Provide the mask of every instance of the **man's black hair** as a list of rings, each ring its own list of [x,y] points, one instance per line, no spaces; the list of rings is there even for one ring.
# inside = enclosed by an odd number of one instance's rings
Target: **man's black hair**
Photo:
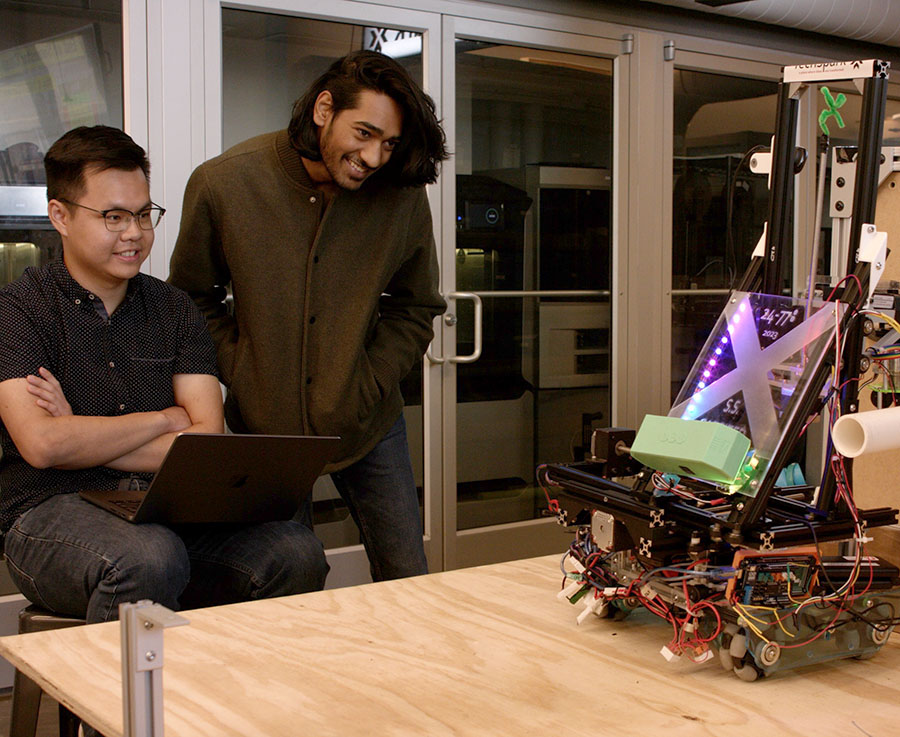
[[[131,137],[118,128],[102,125],[77,127],[67,132],[50,147],[44,158],[47,182],[47,199],[76,201],[84,190],[87,170],[104,171],[110,169],[129,171],[140,169],[149,180],[150,166],[146,151],[133,141]]]
[[[321,160],[318,128],[313,119],[315,101],[324,90],[330,91],[333,100],[332,110],[335,115],[343,110],[355,108],[360,90],[370,90],[387,95],[396,102],[403,112],[402,135],[389,160],[377,174],[401,186],[416,186],[436,182],[440,162],[448,157],[445,134],[436,116],[434,102],[413,80],[404,68],[388,56],[372,51],[356,51],[336,61],[294,104],[288,131],[292,144],[304,158],[314,161]]]

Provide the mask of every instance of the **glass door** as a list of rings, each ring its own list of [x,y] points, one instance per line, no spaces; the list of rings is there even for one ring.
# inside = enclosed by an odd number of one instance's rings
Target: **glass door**
[[[445,324],[444,356],[463,356],[444,362],[445,432],[444,464],[445,561],[450,568],[554,552],[567,546],[567,535],[544,515],[547,499],[535,482],[535,468],[542,463],[584,460],[593,427],[612,423],[614,87],[618,42],[454,19],[445,22],[445,51],[444,100],[454,99],[451,146],[456,156],[444,173],[444,218],[443,280],[450,299]]]

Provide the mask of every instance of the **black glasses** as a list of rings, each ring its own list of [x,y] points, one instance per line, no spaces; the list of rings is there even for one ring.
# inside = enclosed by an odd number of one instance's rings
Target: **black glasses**
[[[127,230],[135,219],[140,229],[147,231],[152,230],[157,226],[161,218],[166,212],[165,208],[154,205],[144,209],[137,213],[121,208],[104,210],[99,210],[76,203],[59,197],[59,201],[98,213],[103,217],[108,231],[115,232],[121,232]]]

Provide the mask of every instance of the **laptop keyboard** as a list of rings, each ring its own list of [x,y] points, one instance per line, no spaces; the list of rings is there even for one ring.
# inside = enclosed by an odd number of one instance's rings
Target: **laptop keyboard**
[[[108,499],[109,503],[130,514],[134,514],[138,509],[143,501],[135,499]]]

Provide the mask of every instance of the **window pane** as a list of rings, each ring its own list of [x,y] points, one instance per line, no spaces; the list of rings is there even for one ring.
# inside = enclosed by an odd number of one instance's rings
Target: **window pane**
[[[674,70],[673,250],[672,263],[673,307],[671,392],[674,399],[724,304],[727,291],[743,275],[767,218],[768,199],[767,178],[750,173],[746,154],[756,146],[768,147],[774,130],[777,105],[777,83],[696,71]]]
[[[459,365],[457,377],[457,528],[462,529],[533,519],[547,503],[534,481],[534,469],[539,463],[583,460],[592,425],[610,422],[610,267],[613,67],[609,59],[459,39],[456,44],[457,203],[456,288],[481,294],[483,301],[483,352],[477,362]],[[456,302],[458,353],[470,353],[475,342],[472,303]]]
[[[97,0],[71,8],[59,2],[5,2],[0,5],[0,180],[0,286],[17,278],[28,265],[40,265],[62,253],[60,239],[48,221],[43,158],[49,146],[65,132],[77,126],[102,124],[123,127],[122,36],[121,0]]]

